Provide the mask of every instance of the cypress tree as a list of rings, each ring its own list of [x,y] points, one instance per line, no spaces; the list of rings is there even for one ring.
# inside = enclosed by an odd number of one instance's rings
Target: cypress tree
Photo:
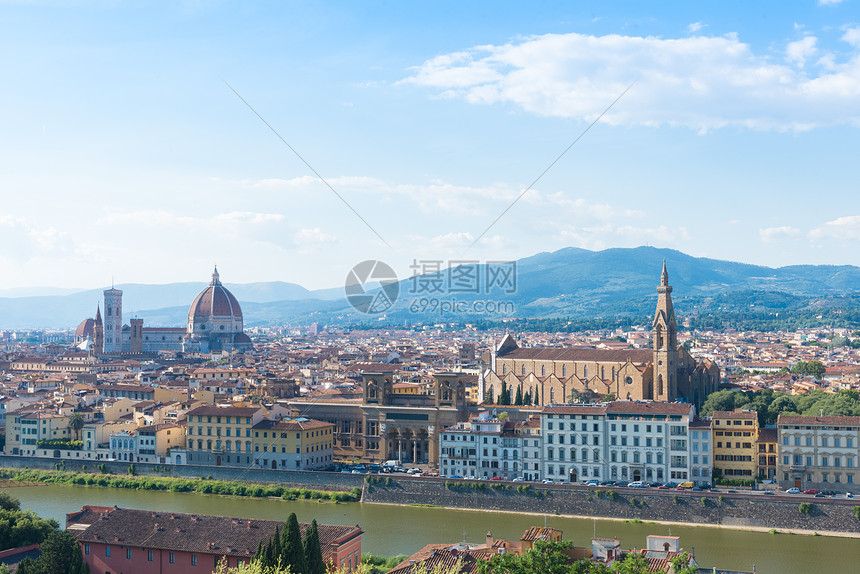
[[[275,568],[282,559],[283,550],[282,547],[282,540],[278,526],[276,525],[275,533],[270,540],[269,544],[270,548],[269,553],[270,560],[267,566]]]
[[[523,404],[523,400],[522,387],[518,386],[516,391],[515,400],[514,404],[517,406],[522,406]]]
[[[540,405],[540,401],[539,394],[537,388],[535,389],[534,400],[534,405]]]
[[[263,544],[261,539],[258,543],[257,549],[254,555],[253,561],[260,562],[264,560],[264,551]]]
[[[307,574],[308,569],[303,546],[299,524],[295,513],[291,513],[286,524],[285,532],[287,544],[283,549],[284,560],[281,566],[289,566],[292,573],[297,574]]]
[[[316,519],[314,519],[309,527],[306,531],[303,543],[307,566],[307,574],[325,574],[326,570],[326,566],[323,560]]]

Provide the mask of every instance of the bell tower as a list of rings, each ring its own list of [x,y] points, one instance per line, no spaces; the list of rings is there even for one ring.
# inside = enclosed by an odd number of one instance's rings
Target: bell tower
[[[103,354],[104,338],[104,331],[103,322],[100,310],[100,305],[97,305],[97,311],[94,322],[93,344],[91,352],[95,356]]]
[[[113,288],[103,291],[105,311],[104,320],[104,338],[103,349],[104,353],[119,353],[123,350],[122,331],[122,291],[117,289]]]
[[[677,336],[677,325],[671,297],[672,288],[669,284],[667,268],[664,259],[660,284],[657,288],[658,298],[653,324],[652,338],[654,358],[653,371],[654,375],[652,396],[654,401],[673,401],[677,399],[677,380],[679,364]]]

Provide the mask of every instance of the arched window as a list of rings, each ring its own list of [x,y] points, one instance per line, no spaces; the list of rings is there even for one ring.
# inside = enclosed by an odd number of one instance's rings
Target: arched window
[[[503,366],[502,371],[503,375],[507,373],[507,364],[503,364]]]
[[[526,374],[526,368],[525,364],[522,364],[521,367],[521,374],[524,375]]]
[[[546,374],[546,369],[544,365],[542,365],[541,370],[541,376],[545,376]]]
[[[562,376],[565,377],[566,377],[566,365],[562,365]]]
[[[658,374],[658,380],[657,395],[660,396],[663,394],[663,378],[662,374]]]
[[[588,377],[588,367],[586,364],[584,367],[584,374],[583,376],[586,380]]]
[[[553,404],[555,403],[554,390],[554,388],[551,388],[550,391],[550,403]]]

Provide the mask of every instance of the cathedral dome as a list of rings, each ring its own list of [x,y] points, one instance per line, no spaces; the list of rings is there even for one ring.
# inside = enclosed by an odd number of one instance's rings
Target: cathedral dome
[[[94,337],[94,330],[95,322],[92,318],[88,318],[81,322],[78,326],[75,332],[75,338],[82,340],[88,337]]]
[[[221,284],[216,266],[213,273],[211,283],[195,299],[190,308],[188,318],[189,323],[194,323],[196,319],[215,318],[232,318],[238,320],[242,320],[242,313],[239,303],[233,294]]]

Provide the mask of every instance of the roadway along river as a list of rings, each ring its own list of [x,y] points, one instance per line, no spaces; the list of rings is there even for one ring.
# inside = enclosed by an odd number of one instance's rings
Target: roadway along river
[[[410,554],[428,543],[483,542],[488,530],[497,538],[518,539],[527,527],[544,524],[562,530],[565,538],[581,546],[589,545],[593,532],[602,537],[618,536],[623,548],[644,546],[647,534],[669,534],[680,536],[682,546],[688,550],[694,547],[698,562],[703,566],[752,571],[754,563],[758,574],[790,574],[854,572],[860,563],[860,542],[856,539],[761,533],[703,527],[677,526],[557,517],[419,507],[403,507],[357,503],[340,504],[223,497],[208,495],[56,485],[12,488],[8,491],[20,499],[22,508],[31,509],[41,516],[55,518],[63,527],[66,513],[78,510],[85,504],[275,520],[284,521],[294,511],[300,521],[309,522],[314,518],[323,523],[361,526],[365,533],[362,539],[363,552],[383,555]]]

